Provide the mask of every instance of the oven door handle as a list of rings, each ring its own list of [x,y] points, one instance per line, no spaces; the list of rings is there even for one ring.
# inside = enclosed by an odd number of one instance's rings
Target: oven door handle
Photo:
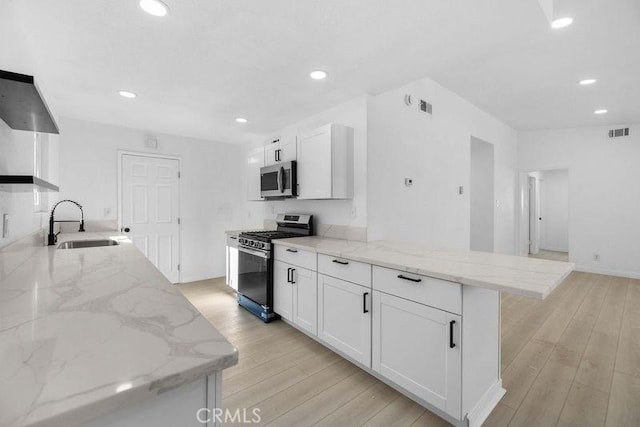
[[[261,251],[254,250],[239,246],[238,249],[239,251],[252,255],[257,256],[264,259],[268,259],[269,258],[268,254]]]

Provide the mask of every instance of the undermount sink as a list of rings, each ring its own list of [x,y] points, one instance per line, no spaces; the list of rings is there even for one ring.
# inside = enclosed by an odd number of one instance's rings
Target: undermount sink
[[[91,247],[114,246],[120,244],[116,240],[108,239],[102,239],[100,240],[85,240],[67,241],[62,243],[58,245],[58,249],[66,249],[87,248]]]

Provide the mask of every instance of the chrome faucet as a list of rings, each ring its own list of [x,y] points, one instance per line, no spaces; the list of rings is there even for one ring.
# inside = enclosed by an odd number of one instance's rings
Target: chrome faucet
[[[84,225],[84,219],[82,206],[78,203],[72,200],[66,199],[58,202],[53,206],[51,212],[49,220],[49,224],[48,245],[51,246],[56,244],[57,240],[57,236],[60,232],[54,234],[54,224],[57,222],[79,222],[80,224],[78,232],[85,232]],[[80,209],[81,215],[81,221],[73,220],[63,220],[55,221],[54,216],[55,210],[59,204],[65,202],[74,203]]]

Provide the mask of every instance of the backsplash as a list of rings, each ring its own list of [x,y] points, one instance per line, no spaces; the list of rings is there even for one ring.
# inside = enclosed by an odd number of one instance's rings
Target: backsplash
[[[47,213],[38,212],[35,205],[33,192],[14,192],[0,191],[0,248],[4,247],[47,226]],[[0,119],[0,175],[28,175],[33,174],[34,165],[34,132],[14,131]],[[48,146],[47,154],[48,178],[53,178],[57,181],[58,162],[57,157],[57,139],[47,137],[45,139]],[[9,224],[7,237],[2,237],[2,218],[4,214],[9,214]],[[46,200],[50,203],[57,198],[57,193],[47,193]],[[48,206],[43,206],[44,211],[48,210]]]
[[[316,223],[314,226],[315,227],[314,234],[322,237],[365,242],[367,239],[367,228],[363,227],[329,224]],[[263,226],[265,230],[274,230],[278,227],[276,221],[271,219],[265,219],[263,222]]]

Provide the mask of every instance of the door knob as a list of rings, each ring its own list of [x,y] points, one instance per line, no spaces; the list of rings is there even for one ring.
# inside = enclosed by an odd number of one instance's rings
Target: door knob
[[[125,227],[122,231],[123,231],[127,233],[131,230],[130,229],[129,227]]]

